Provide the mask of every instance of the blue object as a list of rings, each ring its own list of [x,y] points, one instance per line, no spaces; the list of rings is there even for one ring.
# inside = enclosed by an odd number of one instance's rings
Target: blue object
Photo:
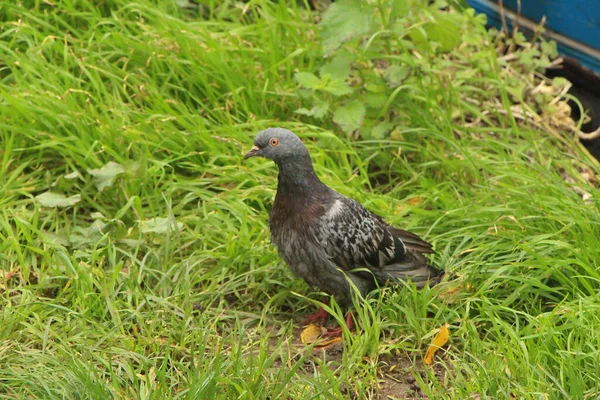
[[[544,37],[557,41],[557,47],[560,54],[577,60],[584,66],[600,75],[600,0],[520,0],[520,14],[518,0],[503,0],[503,6],[507,25],[511,27],[516,19],[519,27],[533,31],[539,24],[544,16],[546,17]],[[468,4],[478,12],[487,14],[489,24],[501,29],[502,21],[498,0],[467,0]]]

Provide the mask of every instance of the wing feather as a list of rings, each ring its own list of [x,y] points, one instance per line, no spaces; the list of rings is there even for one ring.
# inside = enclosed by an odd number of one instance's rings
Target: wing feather
[[[399,261],[405,256],[406,248],[402,240],[394,235],[391,228],[378,216],[368,211],[361,205],[355,201],[338,194],[328,206],[327,211],[321,216],[318,235],[320,241],[326,248],[329,255],[340,268],[347,270],[363,267],[371,269],[377,269],[395,261]]]
[[[387,225],[383,219],[375,214],[370,212],[357,202],[334,191],[335,195],[325,206],[324,211],[319,220],[317,236],[326,253],[338,268],[348,271],[365,268],[371,271],[352,271],[353,274],[367,280],[374,279],[383,284],[388,281],[398,281],[411,280],[419,288],[425,286],[428,282],[435,285],[444,273],[430,266],[423,254],[434,252],[431,245],[413,233]]]

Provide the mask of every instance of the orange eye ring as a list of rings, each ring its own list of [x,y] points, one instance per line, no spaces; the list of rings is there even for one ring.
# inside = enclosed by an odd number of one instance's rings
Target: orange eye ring
[[[279,142],[280,141],[276,138],[271,138],[269,142],[271,146],[275,147],[278,146]]]

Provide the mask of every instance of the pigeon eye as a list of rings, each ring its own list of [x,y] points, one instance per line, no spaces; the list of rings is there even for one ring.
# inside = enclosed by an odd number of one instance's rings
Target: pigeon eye
[[[279,144],[279,140],[276,138],[271,138],[270,141],[270,145],[274,147],[275,147]]]

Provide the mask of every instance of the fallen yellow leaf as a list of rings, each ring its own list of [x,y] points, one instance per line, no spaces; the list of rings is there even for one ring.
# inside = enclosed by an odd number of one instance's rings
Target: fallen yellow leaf
[[[460,284],[448,285],[445,290],[438,295],[438,297],[444,299],[444,300],[449,299],[460,292],[464,290],[463,283],[458,283]]]
[[[411,205],[415,206],[421,203],[423,199],[423,197],[421,196],[417,196],[412,198],[411,198],[407,200],[407,204],[408,203]]]
[[[434,355],[436,351],[447,343],[449,339],[449,329],[448,331],[449,324],[445,324],[445,325],[441,327],[438,333],[437,333],[428,349],[424,358],[424,362],[427,366],[432,364]]]
[[[313,324],[309,324],[301,333],[300,336],[301,340],[304,345],[309,345],[317,341],[321,335],[322,333],[321,327],[318,326]]]
[[[343,341],[342,337],[337,336],[337,337],[330,338],[322,341],[316,346],[314,347],[321,348],[327,348],[337,343],[341,343]]]
[[[342,341],[341,337],[326,338],[322,338],[321,335],[325,332],[325,328],[323,328],[313,324],[309,324],[301,333],[300,336],[302,343],[307,346],[319,341],[319,343],[314,347],[319,348],[323,348]]]
[[[447,304],[452,303],[456,301],[456,295],[462,292],[469,292],[473,287],[468,283],[462,282],[458,282],[460,283],[455,283],[447,285],[446,286],[443,292],[439,293],[438,296],[440,298]]]

